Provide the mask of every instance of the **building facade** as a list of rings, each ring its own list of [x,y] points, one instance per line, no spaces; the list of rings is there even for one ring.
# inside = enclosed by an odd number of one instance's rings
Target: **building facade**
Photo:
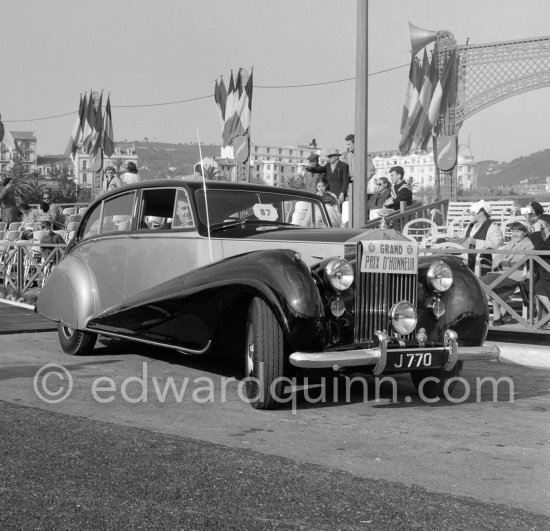
[[[10,131],[21,152],[15,151],[10,152],[3,142],[0,147],[0,172],[7,172],[13,166],[14,162],[22,162],[24,169],[26,175],[37,171],[37,165],[36,146],[37,140],[33,132],[23,131]]]
[[[397,151],[375,152],[371,154],[376,173],[369,183],[369,193],[375,192],[374,182],[376,178],[389,175],[390,168],[397,165],[402,166],[405,172],[405,179],[411,180],[414,191],[421,191],[435,186],[436,173],[437,171],[432,150],[426,151],[419,150],[403,156]],[[468,145],[460,145],[458,151],[457,174],[457,186],[465,192],[471,191],[477,187],[478,173],[478,167]]]
[[[319,155],[320,151],[314,143],[307,146],[276,146],[251,144],[249,162],[249,181],[267,185],[288,187],[295,179],[303,175],[303,168],[309,164],[308,157],[313,154]],[[220,158],[215,158],[219,168],[230,181],[237,181],[237,165],[234,159],[233,150],[231,146],[221,148]]]

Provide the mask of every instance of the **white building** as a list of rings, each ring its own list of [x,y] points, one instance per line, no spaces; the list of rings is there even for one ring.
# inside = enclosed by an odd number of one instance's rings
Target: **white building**
[[[313,154],[320,155],[320,151],[314,143],[307,146],[273,146],[252,144],[250,150],[250,181],[272,186],[286,186],[289,181],[303,173],[303,167],[309,164],[308,157]],[[216,161],[223,172],[232,172],[227,176],[232,180],[236,180],[235,164],[232,146],[221,147],[221,156]]]
[[[433,151],[425,151],[419,150],[404,156],[398,151],[375,152],[371,154],[376,171],[375,178],[389,175],[390,168],[397,165],[402,166],[405,172],[405,179],[412,179],[413,189],[419,190],[435,186],[436,167],[434,162]],[[457,184],[463,191],[470,191],[477,188],[478,172],[478,167],[468,145],[460,145],[458,151],[457,174]],[[368,192],[374,192],[374,179],[371,179]]]
[[[6,146],[2,143],[0,146],[0,172],[5,173],[12,167],[14,162],[22,162],[24,169],[24,173],[27,175],[37,170],[36,144],[37,140],[33,132],[23,131],[10,131],[13,137],[23,154],[23,156],[17,151],[10,153]]]

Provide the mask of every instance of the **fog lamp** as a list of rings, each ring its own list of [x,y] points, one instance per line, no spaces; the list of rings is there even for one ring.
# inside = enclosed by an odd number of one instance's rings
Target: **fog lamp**
[[[331,302],[330,307],[331,313],[336,317],[340,317],[344,314],[345,310],[345,305],[341,299],[335,299]]]
[[[445,305],[440,299],[436,298],[433,298],[428,301],[427,306],[432,312],[434,316],[438,319],[444,315],[446,310]]]

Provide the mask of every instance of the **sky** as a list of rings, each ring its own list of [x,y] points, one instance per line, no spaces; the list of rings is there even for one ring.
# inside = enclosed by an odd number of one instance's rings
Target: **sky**
[[[58,154],[64,152],[75,120],[80,94],[92,89],[110,93],[115,140],[153,140],[178,143],[221,143],[221,124],[213,96],[215,79],[242,68],[254,70],[251,141],[261,145],[306,145],[315,137],[320,148],[345,148],[345,136],[354,131],[357,0],[97,0],[93,2],[78,0],[0,0],[0,33],[2,37],[0,68],[0,117],[9,130],[35,132],[38,154]],[[368,151],[397,150],[410,58],[409,22],[427,30],[450,30],[459,45],[490,43],[550,35],[549,0],[368,0]],[[499,102],[464,121],[458,142],[469,145],[476,160],[506,161],[550,148],[550,86]]]

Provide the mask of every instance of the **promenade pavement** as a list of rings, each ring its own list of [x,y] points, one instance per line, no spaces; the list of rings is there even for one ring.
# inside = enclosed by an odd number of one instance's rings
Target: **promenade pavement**
[[[501,351],[500,362],[521,365],[532,368],[550,369],[550,335],[525,334],[506,331],[500,332],[490,330],[487,343],[498,345]],[[0,334],[25,333],[56,331],[56,325],[35,312],[32,306],[0,300]]]

